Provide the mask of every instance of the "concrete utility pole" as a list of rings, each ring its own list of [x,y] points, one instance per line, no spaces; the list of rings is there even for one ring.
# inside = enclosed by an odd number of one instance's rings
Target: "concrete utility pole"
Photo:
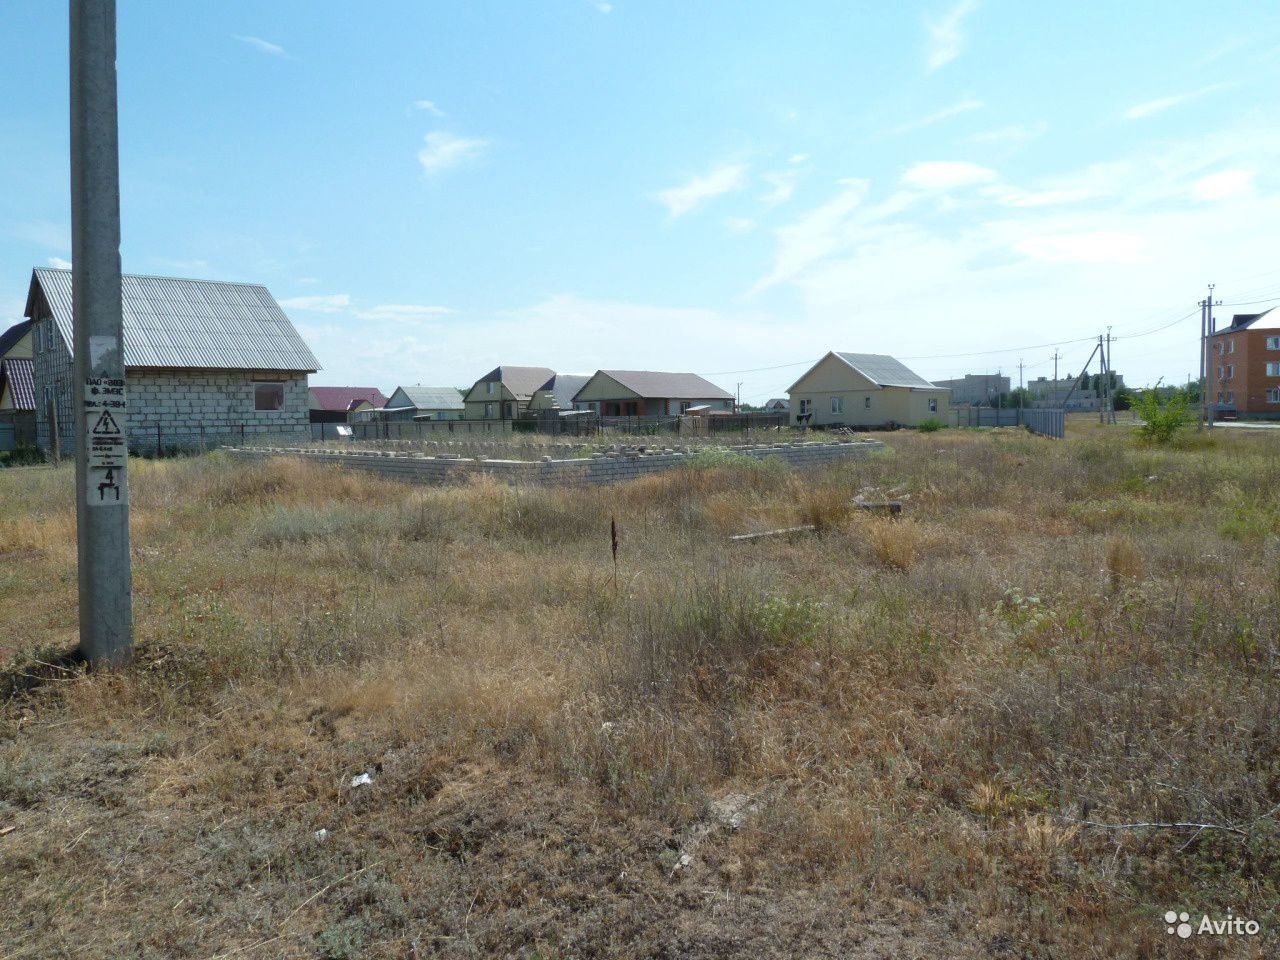
[[[74,412],[79,583],[80,650],[92,665],[123,663],[132,656],[131,575],[122,322],[116,61],[116,0],[70,0],[71,221],[72,225],[74,341]]]
[[[1201,310],[1201,373],[1200,386],[1202,405],[1202,419],[1208,429],[1213,429],[1214,409],[1208,398],[1208,390],[1212,383],[1212,375],[1213,360],[1210,339],[1213,333],[1213,306],[1222,304],[1220,300],[1215,303],[1213,299],[1215,284],[1209,283],[1207,297],[1199,303]]]

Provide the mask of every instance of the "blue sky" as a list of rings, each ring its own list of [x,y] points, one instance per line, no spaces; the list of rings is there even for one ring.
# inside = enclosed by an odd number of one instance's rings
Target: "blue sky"
[[[1052,342],[1092,337],[1113,326],[1115,365],[1134,383],[1183,378],[1196,365],[1198,317],[1184,320],[1210,280],[1227,303],[1280,298],[1280,120],[1280,10],[1254,2],[1052,5],[970,0],[902,4],[546,0],[534,3],[147,2],[119,0],[123,260],[126,271],[260,282],[275,294],[325,365],[317,384],[467,384],[498,363],[542,365],[573,373],[607,367],[697,370],[753,402],[779,393],[827,349],[892,353],[933,378],[1027,366],[1027,378],[1052,372]],[[10,39],[0,73],[0,321],[20,316],[31,266],[69,261],[66,8],[46,0],[5,0],[0,33]],[[1090,345],[1062,345],[1061,371],[1076,371]]]

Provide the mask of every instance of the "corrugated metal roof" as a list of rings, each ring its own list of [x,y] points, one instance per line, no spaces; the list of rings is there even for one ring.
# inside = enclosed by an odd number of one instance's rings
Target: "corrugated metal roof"
[[[541,385],[537,390],[550,392],[558,407],[565,409],[572,407],[574,397],[590,379],[590,375],[557,374]]]
[[[936,389],[935,385],[916,374],[895,358],[885,355],[838,352],[835,354],[864,376],[880,386],[892,386]]]
[[[597,374],[604,374],[642,398],[669,399],[734,399],[734,395],[695,374],[649,371],[615,370],[600,370]]]
[[[388,400],[378,388],[362,387],[327,387],[311,386],[310,390],[312,397],[319,409],[338,412],[348,411],[360,403],[367,400],[375,407],[384,407]]]
[[[33,323],[29,320],[24,320],[15,324],[0,334],[0,359],[4,358],[9,351],[31,330]]]
[[[392,396],[393,400],[397,393],[402,393],[414,408],[434,410],[464,410],[463,395],[454,387],[413,385],[415,386],[399,386]]]
[[[32,358],[9,358],[0,361],[0,397],[4,392],[6,383],[11,393],[14,406],[17,410],[28,411],[35,411],[34,367]]]
[[[322,368],[271,294],[261,285],[134,275],[122,276],[124,358],[126,367],[277,370],[314,372]],[[73,348],[72,270],[38,267],[33,271],[32,292],[28,299],[28,317],[32,313],[34,292],[39,288],[69,349]]]

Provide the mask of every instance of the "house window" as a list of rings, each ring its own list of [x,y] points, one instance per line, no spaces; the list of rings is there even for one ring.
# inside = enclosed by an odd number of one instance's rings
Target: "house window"
[[[278,411],[284,408],[284,384],[280,382],[256,382],[254,386],[254,411]]]
[[[514,416],[513,405],[510,401],[505,404],[505,417],[508,419],[512,419]]]
[[[1266,338],[1266,349],[1271,350],[1280,350],[1280,336],[1270,336]]]
[[[930,398],[928,401],[928,411],[932,414],[937,413],[938,409],[938,402],[936,398]]]
[[[843,414],[843,397],[831,397],[831,414]]]
[[[1225,341],[1219,341],[1216,346],[1216,351],[1219,356],[1223,355],[1225,351]]]
[[[679,404],[679,410],[682,415],[692,406],[692,401],[681,401]]]
[[[492,395],[494,391],[494,382],[486,382],[486,392],[488,395]]]
[[[1225,366],[1225,379],[1229,380],[1233,378],[1234,374],[1234,364],[1230,364]]]
[[[1268,362],[1266,365],[1266,375],[1270,377],[1280,377],[1280,362]]]
[[[487,419],[494,419],[496,416],[496,403],[489,402],[484,404],[484,417]]]
[[[867,395],[864,399],[864,408],[870,410],[872,405],[871,397]]]
[[[1236,344],[1234,340],[1229,340],[1231,341],[1227,341],[1227,353],[1234,353]]]
[[[1280,403],[1280,388],[1267,388],[1266,393],[1266,402],[1275,404]]]
[[[806,398],[799,401],[799,415],[808,415],[811,411],[811,400]]]
[[[1234,395],[1233,391],[1227,391],[1225,395],[1225,402],[1230,405],[1230,404],[1234,404]]]

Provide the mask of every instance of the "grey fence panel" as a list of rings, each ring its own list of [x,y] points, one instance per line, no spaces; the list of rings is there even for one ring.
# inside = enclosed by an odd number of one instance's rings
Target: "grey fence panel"
[[[983,427],[1026,426],[1031,432],[1060,439],[1065,436],[1065,415],[1062,409],[1021,408],[962,407],[955,410],[956,425],[960,427]]]
[[[1060,409],[1028,409],[1023,411],[1025,425],[1030,431],[1042,435],[1060,439],[1065,438],[1065,411]]]

